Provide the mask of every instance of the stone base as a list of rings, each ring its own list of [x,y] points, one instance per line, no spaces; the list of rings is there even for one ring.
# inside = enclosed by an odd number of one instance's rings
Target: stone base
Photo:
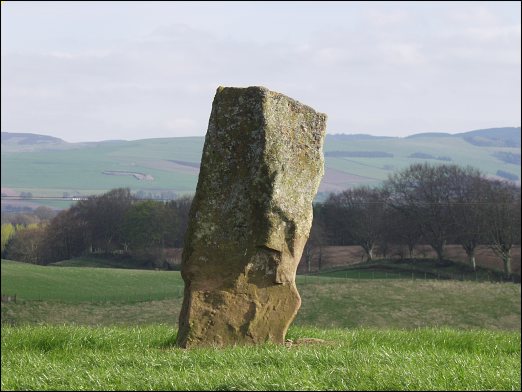
[[[287,330],[296,315],[301,303],[301,300],[294,283],[290,283],[281,285],[259,288],[252,284],[248,284],[240,290],[215,290],[211,291],[186,289],[185,294],[185,301],[190,302],[182,307],[188,313],[179,319],[187,321],[179,325],[178,345],[185,348],[199,346],[224,346],[250,344],[256,344],[268,342],[283,344]]]

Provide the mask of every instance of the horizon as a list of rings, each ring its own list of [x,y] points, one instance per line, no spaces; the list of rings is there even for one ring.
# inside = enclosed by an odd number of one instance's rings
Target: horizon
[[[373,135],[365,132],[343,133],[329,133],[327,130],[326,136],[335,136],[339,135],[352,136],[369,136],[379,138],[406,138],[417,135],[434,133],[437,134],[448,134],[452,136],[468,132],[491,129],[514,128],[521,128],[520,124],[519,126],[500,126],[459,131],[442,131],[414,132],[404,136],[382,135]],[[143,140],[173,138],[189,138],[198,137],[202,138],[206,136],[204,135],[169,136],[151,137],[146,137],[135,139],[101,139],[93,140],[91,139],[72,142],[60,137],[53,135],[49,133],[33,131],[1,131],[1,133],[37,135],[44,136],[48,136],[58,138],[67,143],[86,143],[93,142],[116,141],[130,141],[128,142]]]
[[[482,129],[521,123],[521,4],[517,2],[228,2],[15,2],[3,1],[1,17],[1,129],[7,132],[37,132],[72,142],[99,140],[137,140],[151,138],[205,136],[214,92],[219,85],[240,87],[260,85],[288,96],[328,115],[328,133],[365,134],[377,136],[406,137],[414,133],[449,132],[440,130]]]

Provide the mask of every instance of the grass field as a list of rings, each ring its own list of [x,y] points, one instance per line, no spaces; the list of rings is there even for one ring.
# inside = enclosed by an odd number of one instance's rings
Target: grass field
[[[481,282],[487,276],[476,274],[476,281],[435,280],[429,265],[410,265],[374,266],[370,269],[335,271],[297,278],[297,286],[302,298],[302,306],[288,333],[286,345],[267,344],[251,347],[180,349],[175,346],[177,323],[183,295],[183,282],[179,272],[125,269],[118,262],[102,263],[95,259],[81,259],[46,267],[1,260],[1,390],[521,390],[521,284]],[[156,192],[163,190],[190,193],[196,188],[203,137],[191,137],[98,143],[60,151],[8,152],[3,148],[1,156],[2,192],[16,195],[23,191],[42,196],[60,196],[64,193],[99,194],[117,187]],[[493,156],[497,151],[520,154],[520,148],[475,146],[458,137],[426,136],[411,138],[375,138],[364,140],[326,138],[324,151],[381,151],[394,154],[389,158],[358,158],[327,155],[324,176],[317,199],[322,201],[327,193],[363,184],[376,185],[393,172],[424,160],[407,157],[416,152],[451,158],[451,163],[474,166],[492,177],[499,169],[521,177],[520,166],[502,162]],[[153,179],[141,181],[131,176],[105,175],[106,171],[148,173]],[[31,201],[65,209],[72,202],[61,200]],[[463,271],[453,264],[446,272],[458,274]],[[4,301],[4,295],[16,296],[16,301]],[[427,160],[435,165],[447,162]],[[498,265],[488,261],[488,269]]]
[[[129,303],[142,301],[178,298],[182,297],[183,282],[179,273],[163,271],[103,268],[59,267],[46,267],[16,262],[2,260],[1,274],[2,284],[2,293],[16,293],[21,300],[31,300],[58,301],[68,303],[91,302],[122,302]]]
[[[479,267],[474,271],[469,265],[447,261],[445,265],[440,265],[435,259],[416,259],[391,262],[388,260],[378,260],[329,269],[325,269],[315,273],[323,277],[349,278],[352,279],[424,279],[473,281],[482,282],[507,282],[520,283],[520,276],[514,274],[510,277],[506,277],[503,272]]]
[[[295,321],[295,325],[344,328],[368,327],[373,328],[403,328],[408,329],[420,327],[486,328],[501,330],[520,330],[521,301],[519,284],[508,284],[450,281],[398,279],[356,279],[322,276],[297,276],[297,286],[302,298],[302,306]],[[176,324],[181,305],[183,284],[180,274],[175,271],[156,271],[96,268],[38,266],[3,260],[1,264],[2,294],[17,295],[17,302],[2,303],[2,322],[16,325],[41,323],[52,324],[119,325],[146,325],[152,323]]]
[[[182,281],[179,272],[99,268],[38,266],[1,260],[2,294],[17,295],[17,302],[2,303],[2,390],[365,390],[520,390],[520,285],[453,281],[380,279],[357,280],[322,276],[298,276],[297,283],[304,303],[287,335],[288,344],[281,346],[269,344],[251,347],[212,348],[185,350],[175,347],[176,325],[181,303]]]
[[[267,344],[254,347],[213,348],[185,350],[175,347],[175,330],[170,326],[159,325],[144,327],[71,327],[31,326],[16,328],[3,326],[2,331],[2,390],[267,390],[520,390],[520,334],[512,332],[472,331],[458,331],[447,329],[421,329],[412,331],[361,329],[350,330],[306,328],[292,328],[287,335],[295,344],[284,346]],[[325,340],[311,342],[311,338]]]
[[[62,196],[62,192],[79,192],[83,194],[98,194],[117,187],[128,187],[134,191],[141,190],[156,191],[169,189],[181,193],[194,192],[197,183],[198,169],[193,167],[199,163],[204,141],[204,137],[187,137],[183,138],[148,139],[124,142],[101,142],[94,146],[80,146],[76,148],[58,151],[1,152],[2,188],[8,188],[18,193],[23,191],[45,196]],[[499,169],[521,177],[520,166],[503,162],[491,155],[498,151],[520,154],[518,148],[500,147],[479,147],[466,142],[460,137],[433,137],[427,136],[412,138],[375,138],[364,140],[340,140],[327,136],[324,149],[325,153],[332,151],[379,151],[391,153],[394,157],[382,158],[326,157],[325,164],[326,174],[320,187],[319,199],[324,198],[326,192],[337,191],[363,184],[374,185],[386,179],[389,174],[415,163],[427,160],[408,157],[417,151],[435,156],[450,156],[453,163],[464,166],[470,165],[481,170],[487,175],[494,176]],[[103,175],[103,171],[127,171],[145,173],[154,177],[154,181],[140,181],[130,176],[117,176]],[[448,162],[429,160],[427,161],[436,164]],[[64,208],[69,205],[62,201]]]

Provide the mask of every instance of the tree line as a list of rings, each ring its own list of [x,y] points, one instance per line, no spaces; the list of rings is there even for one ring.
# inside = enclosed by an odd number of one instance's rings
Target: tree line
[[[433,248],[439,261],[444,261],[446,244],[460,244],[466,252],[471,266],[476,269],[475,254],[478,245],[487,245],[502,259],[506,276],[511,276],[511,252],[513,245],[520,244],[520,187],[510,182],[487,179],[478,169],[453,165],[430,165],[426,163],[413,165],[392,175],[379,187],[361,187],[330,195],[325,202],[314,205],[314,222],[305,253],[308,264],[314,252],[319,259],[322,245],[358,245],[364,249],[367,260],[372,260],[377,246],[385,259],[391,246],[398,246],[402,249],[407,249],[407,258],[413,258],[416,245],[427,244]]]
[[[128,188],[119,188],[98,196],[91,196],[84,200],[80,200],[68,209],[60,212],[49,221],[38,224],[16,225],[9,223],[2,224],[2,256],[15,260],[38,264],[46,264],[87,254],[103,254],[107,255],[122,254],[143,259],[149,259],[152,263],[161,262],[161,249],[171,247],[182,247],[191,203],[191,197],[182,197],[168,202],[149,200],[141,200],[132,194]]]
[[[520,187],[509,182],[488,179],[477,169],[446,164],[432,165],[426,163],[412,165],[390,176],[380,187],[361,187],[330,194],[326,201],[314,204],[314,220],[303,256],[309,268],[312,258],[321,261],[322,248],[327,245],[357,245],[363,248],[368,261],[374,259],[377,247],[384,258],[389,258],[392,247],[405,249],[405,258],[414,258],[416,245],[427,244],[433,248],[439,261],[444,261],[446,244],[460,244],[467,253],[471,267],[476,268],[475,253],[478,245],[487,245],[502,259],[506,275],[511,276],[511,248],[520,242]],[[86,254],[122,254],[156,261],[161,260],[161,249],[182,247],[191,203],[191,197],[184,197],[169,201],[140,200],[127,189],[115,189],[101,195],[82,200],[46,221],[2,225],[2,257],[39,264],[45,264]],[[41,214],[49,213],[42,209]]]

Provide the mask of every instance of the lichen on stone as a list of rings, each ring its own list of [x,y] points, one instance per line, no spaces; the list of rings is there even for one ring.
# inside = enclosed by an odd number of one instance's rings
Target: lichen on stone
[[[235,88],[219,86],[214,99],[204,146],[196,194],[192,205],[182,259],[182,275],[185,282],[184,300],[179,320],[178,346],[185,347],[204,345],[225,345],[270,342],[283,343],[287,329],[297,313],[301,301],[295,285],[295,273],[312,224],[312,203],[324,171],[323,146],[326,124],[326,116],[288,97],[261,87]]]

